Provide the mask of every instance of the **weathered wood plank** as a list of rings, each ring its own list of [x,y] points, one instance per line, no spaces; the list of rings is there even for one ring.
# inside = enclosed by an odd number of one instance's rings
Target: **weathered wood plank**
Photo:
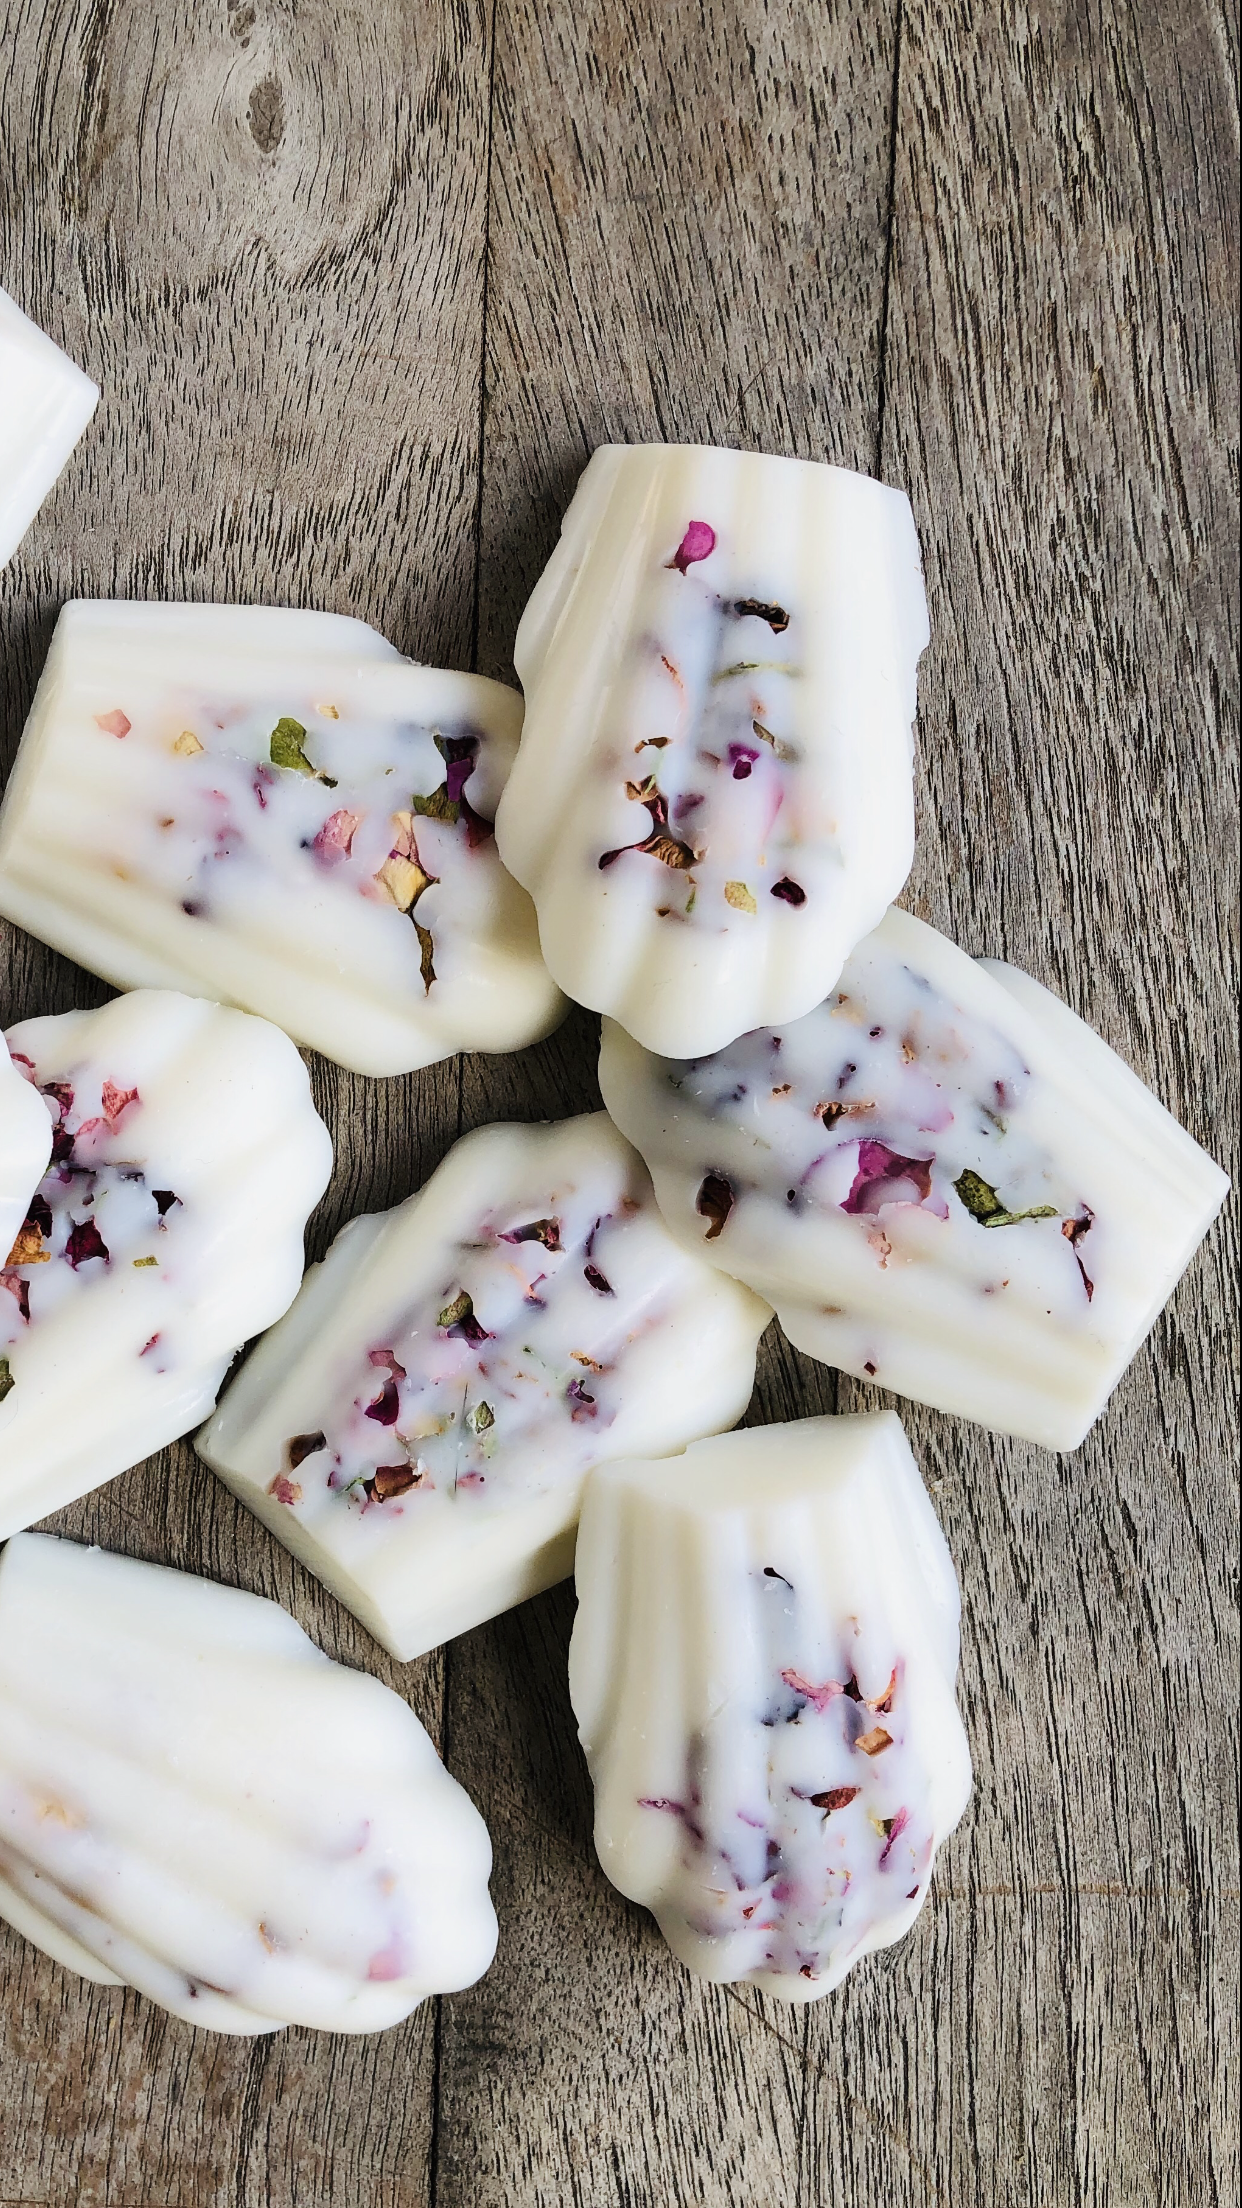
[[[1061,990],[1227,1164],[1236,1129],[1233,735],[1236,729],[1236,211],[1228,92],[1209,7],[907,0],[903,14],[881,467],[912,493],[925,549],[934,636],[921,681],[922,839],[910,901],[974,952],[1006,955]],[[977,1794],[913,1940],[812,2015],[807,2053],[825,2077],[847,2076],[862,2105],[808,2095],[823,2120],[808,2149],[805,2208],[850,2191],[896,2203],[1182,2204],[1231,2198],[1235,2156],[1237,1858],[1230,1841],[1236,1767],[1235,1476],[1229,1405],[1235,1214],[1214,1235],[1082,1452],[1061,1461],[901,1405],[959,1565],[965,1605],[963,1699],[976,1762]]]
[[[421,656],[460,666],[469,659],[477,496],[489,13],[482,0],[373,0],[365,8],[230,0],[227,7],[17,0],[0,11],[0,282],[97,377],[105,396],[83,446],[0,585],[0,659],[7,758],[11,755],[59,603],[77,593],[300,603],[360,615]],[[435,2008],[377,2039],[354,2041],[295,2031],[256,2044],[198,2034],[131,1995],[84,1987],[0,1927],[0,2198],[90,2208],[425,2208],[431,2179]],[[380,1672],[440,1733],[441,1665],[394,1666],[181,1445],[60,1516],[64,1530],[279,1596],[330,1653]],[[317,1251],[344,1216],[398,1198],[423,1178],[458,1132],[460,1075],[452,1064],[406,1082],[366,1083],[316,1061],[315,1092],[337,1138],[338,1170],[311,1233]],[[108,991],[38,944],[5,929],[3,1018],[101,1000]]]
[[[895,9],[727,0],[714,5],[501,0],[496,23],[479,642],[483,670],[505,674],[519,611],[550,549],[573,480],[598,442],[663,438],[745,444],[871,467],[878,435]],[[496,1842],[501,1951],[490,1977],[442,2012],[437,2208],[721,2208],[741,2201],[776,2208],[795,2198],[806,2135],[802,2019],[782,2011],[779,2037],[761,2019],[762,2005],[699,1984],[672,1964],[649,1919],[616,1896],[593,1859],[590,1798],[564,1682],[572,1596],[564,1588],[450,1648],[446,1723],[451,1760],[486,1814]],[[536,1054],[465,1071],[465,1120],[553,1115],[595,1106],[596,1022],[581,1013]],[[774,1341],[767,1344],[756,1411],[772,1419],[833,1406],[834,1378]]]

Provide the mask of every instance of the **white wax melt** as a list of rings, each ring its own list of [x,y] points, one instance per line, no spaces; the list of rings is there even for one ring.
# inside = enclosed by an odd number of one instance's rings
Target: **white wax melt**
[[[614,1016],[650,1050],[693,1053],[717,1049],[748,1028],[807,1012],[834,982],[847,955],[905,883],[913,852],[912,740],[916,663],[929,635],[918,546],[906,496],[860,475],[820,464],[703,447],[605,447],[594,454],[564,520],[561,540],[521,620],[514,657],[527,699],[521,750],[496,818],[501,857],[536,900],[543,951],[558,982],[579,1002]]]
[[[378,1681],[330,1662],[280,1607],[245,1592],[39,1534],[13,1538],[0,1557],[0,1916],[62,1964],[99,1983],[127,1983],[187,2022],[227,2033],[258,2034],[292,2023],[347,2033],[379,2030],[398,2022],[429,1994],[466,1987],[489,1967],[497,1929],[486,1886],[492,1857],[486,1827],[406,1704]]]
[[[660,1221],[644,1166],[602,1113],[550,1127],[491,1126],[461,1139],[422,1191],[388,1214],[360,1218],[345,1228],[285,1319],[257,1349],[198,1438],[199,1450],[233,1489],[396,1657],[407,1660],[547,1587],[570,1571],[582,1479],[593,1462],[637,1449],[655,1456],[736,1421],[750,1398],[758,1338],[771,1314],[758,1299],[678,1247]]]
[[[34,1195],[0,1278],[0,1351],[8,1384],[0,1408],[0,1538],[106,1481],[187,1430],[210,1410],[231,1356],[245,1340],[281,1316],[296,1292],[302,1269],[304,1224],[332,1169],[330,1136],[313,1109],[305,1067],[286,1036],[266,1021],[169,992],[135,992],[95,1010],[25,1021],[7,1034],[14,1065],[26,1076],[51,1132],[51,1164]]]
[[[170,986],[231,1001],[279,1022],[294,1038],[367,1075],[397,1074],[465,1049],[513,1050],[550,1031],[565,1006],[541,959],[533,907],[498,859],[491,821],[519,739],[521,700],[497,683],[411,664],[361,622],[285,609],[80,602],[62,611],[0,816],[0,911],[120,986]]]
[[[11,1252],[8,1264],[19,1252],[13,1250],[26,1219],[28,1206],[50,1159],[52,1132],[47,1108],[19,1069],[12,1064],[4,1037],[0,1034],[0,1252]],[[0,1374],[0,1390],[8,1391],[9,1375]]]
[[[0,289],[0,568],[9,560],[56,481],[94,411],[100,395],[98,387]]]
[[[757,1030],[711,1058],[675,1062],[648,1057],[618,1027],[606,1025],[599,1078],[611,1115],[645,1155],[670,1230],[771,1300],[790,1339],[814,1357],[916,1399],[1060,1450],[1078,1446],[1162,1308],[1227,1193],[1228,1180],[1118,1057],[1055,997],[1012,967],[972,961],[945,938],[896,907],[852,956],[829,999],[802,1020]]]
[[[595,1846],[609,1878],[629,1898],[650,1907],[676,1956],[712,1981],[748,1980],[788,2000],[809,2001],[831,1990],[862,1955],[903,1935],[926,1897],[935,1850],[961,1817],[970,1789],[970,1755],[954,1699],[959,1603],[953,1566],[897,1417],[885,1413],[759,1428],[697,1443],[671,1462],[616,1462],[592,1474],[584,1497],[576,1566],[579,1605],[570,1652],[571,1695],[596,1792]]]

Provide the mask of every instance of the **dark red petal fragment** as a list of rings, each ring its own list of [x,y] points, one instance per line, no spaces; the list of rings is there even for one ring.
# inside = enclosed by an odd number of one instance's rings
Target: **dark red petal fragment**
[[[770,894],[796,908],[806,903],[806,892],[789,877],[784,877],[772,886]]]
[[[366,1409],[364,1416],[386,1427],[394,1425],[399,1414],[399,1394],[396,1380],[390,1374],[380,1393]]]
[[[555,1218],[544,1218],[530,1222],[500,1235],[499,1240],[516,1245],[536,1240],[550,1251],[559,1252],[563,1249],[560,1237],[560,1220]]]
[[[101,1258],[105,1263],[109,1261],[109,1253],[94,1219],[88,1219],[73,1225],[66,1244],[65,1257],[74,1270],[92,1259]]]
[[[30,1291],[30,1283],[24,1275],[14,1270],[0,1270],[0,1283],[17,1301],[20,1316],[23,1322],[29,1323],[30,1315],[29,1299]]]
[[[321,1430],[291,1437],[286,1445],[287,1462],[290,1470],[296,1469],[306,1458],[326,1448],[326,1436]]]
[[[598,1406],[595,1397],[588,1392],[583,1381],[576,1378],[569,1385],[566,1391],[567,1398],[573,1406],[571,1417],[576,1423],[597,1416]]]
[[[710,1221],[705,1240],[709,1241],[719,1237],[730,1215],[735,1200],[733,1188],[725,1176],[716,1172],[708,1172],[701,1185],[696,1200],[696,1212]]]
[[[716,545],[716,533],[710,524],[697,520],[691,520],[687,527],[677,551],[666,565],[684,575],[690,565],[697,563],[709,557]]]
[[[592,1263],[584,1266],[584,1276],[591,1287],[598,1293],[602,1295],[612,1296],[615,1292],[610,1283],[599,1267]]]
[[[160,1218],[163,1219],[172,1208],[180,1203],[180,1199],[170,1190],[158,1190],[152,1189],[152,1196],[158,1210]]]
[[[44,1236],[50,1235],[52,1230],[52,1214],[50,1205],[45,1197],[40,1193],[36,1193],[30,1203],[27,1215],[28,1222],[39,1229]]]
[[[820,1809],[827,1815],[848,1805],[862,1792],[859,1786],[840,1786],[809,1796],[811,1804]]]
[[[1061,1230],[1074,1252],[1087,1297],[1089,1302],[1093,1299],[1094,1284],[1086,1271],[1078,1246],[1094,1223],[1094,1215],[1088,1207],[1084,1205],[1082,1215],[1072,1220],[1063,1221]]]

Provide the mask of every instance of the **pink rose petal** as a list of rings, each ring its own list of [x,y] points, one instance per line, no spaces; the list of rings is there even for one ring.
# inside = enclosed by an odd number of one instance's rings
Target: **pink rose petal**
[[[680,544],[672,559],[666,565],[684,575],[690,565],[703,561],[713,552],[716,544],[716,534],[711,525],[699,520],[692,520],[688,525]]]

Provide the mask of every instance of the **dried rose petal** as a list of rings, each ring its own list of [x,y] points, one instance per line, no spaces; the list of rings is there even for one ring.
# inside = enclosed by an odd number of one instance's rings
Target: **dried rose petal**
[[[267,1493],[284,1505],[293,1506],[302,1501],[303,1489],[299,1484],[291,1480],[283,1474],[277,1474],[269,1484]]]
[[[128,735],[132,726],[130,719],[118,708],[95,716],[96,725],[104,732],[121,739]]]
[[[201,754],[205,748],[193,730],[185,729],[178,736],[171,747],[176,756],[191,757]]]
[[[589,1263],[584,1268],[584,1276],[591,1287],[600,1295],[613,1296],[615,1292],[608,1280],[598,1266]]]
[[[725,900],[732,908],[752,914],[757,913],[757,904],[753,894],[744,882],[737,881],[727,881],[724,888]]]
[[[498,1238],[506,1243],[517,1244],[536,1241],[553,1253],[563,1250],[560,1236],[561,1222],[555,1218],[542,1218],[503,1233]]]
[[[464,1289],[440,1311],[437,1322],[438,1326],[447,1331],[451,1338],[463,1339],[473,1344],[493,1338],[475,1316],[472,1298]]]
[[[399,1415],[399,1395],[396,1379],[391,1374],[384,1383],[380,1393],[365,1410],[366,1417],[385,1427],[394,1425]]]
[[[1084,1205],[1082,1215],[1073,1219],[1063,1221],[1061,1230],[1064,1237],[1069,1241],[1075,1256],[1089,1303],[1093,1298],[1094,1283],[1087,1273],[1077,1246],[1094,1225],[1094,1215],[1088,1207]]]
[[[436,879],[425,872],[414,856],[406,856],[394,851],[386,859],[373,878],[382,889],[390,902],[403,912],[410,911],[424,891]]]
[[[418,1484],[419,1476],[409,1464],[378,1467],[371,1478],[363,1482],[363,1489],[369,1500],[383,1502],[407,1492]]]
[[[30,1285],[27,1279],[19,1272],[15,1270],[0,1271],[0,1285],[8,1291],[17,1301],[20,1316],[23,1322],[28,1323],[30,1318],[29,1296]]]
[[[43,1233],[39,1225],[28,1217],[20,1229],[5,1264],[12,1267],[50,1262],[50,1252],[45,1248]]]
[[[170,1190],[153,1190],[151,1192],[162,1222],[173,1207],[178,1206],[181,1200]]]
[[[575,1377],[569,1384],[566,1390],[566,1396],[573,1406],[571,1416],[574,1422],[596,1417],[598,1409],[596,1398],[588,1392],[583,1381]]]
[[[898,1838],[908,1825],[910,1820],[910,1810],[904,1806],[891,1818],[884,1821],[886,1836],[885,1845],[879,1857],[879,1868],[885,1867],[892,1848]]]
[[[353,838],[364,817],[363,813],[341,808],[329,814],[309,846],[321,864],[329,867],[337,865],[351,854]]]
[[[37,1191],[29,1205],[27,1217],[29,1223],[39,1228],[43,1235],[50,1236],[53,1224],[51,1207],[46,1198]]]
[[[666,566],[684,575],[690,565],[703,561],[713,552],[716,544],[716,531],[704,521],[692,520],[688,525],[678,548]]]
[[[326,1448],[326,1436],[321,1430],[292,1436],[286,1446],[286,1458],[290,1470],[296,1469],[306,1458]]]
[[[782,1681],[796,1693],[804,1697],[817,1712],[822,1712],[831,1702],[845,1691],[841,1683],[834,1680],[829,1680],[817,1685],[807,1679],[794,1668],[785,1668],[780,1673]]]
[[[727,1222],[735,1201],[733,1188],[725,1176],[717,1172],[709,1172],[701,1183],[696,1200],[696,1212],[710,1221],[705,1240],[710,1241],[718,1238]]]
[[[130,1106],[140,1102],[139,1091],[135,1088],[124,1090],[110,1080],[105,1080],[102,1086],[101,1098],[103,1114],[111,1126],[115,1127],[123,1114]]]
[[[859,1143],[858,1166],[854,1181],[840,1208],[850,1214],[874,1215],[887,1202],[922,1204],[931,1194],[931,1170],[934,1159],[908,1159],[880,1141],[865,1140]],[[900,1192],[907,1184],[917,1192],[912,1196]]]
[[[71,1267],[76,1270],[85,1263],[95,1259],[102,1259],[105,1263],[109,1262],[109,1252],[95,1220],[87,1219],[74,1224],[68,1237],[64,1254]]]
[[[770,894],[796,908],[806,903],[806,892],[789,877],[784,877],[772,886]]]
[[[859,1786],[840,1786],[809,1796],[812,1805],[824,1811],[825,1816],[849,1805],[862,1791]]]

